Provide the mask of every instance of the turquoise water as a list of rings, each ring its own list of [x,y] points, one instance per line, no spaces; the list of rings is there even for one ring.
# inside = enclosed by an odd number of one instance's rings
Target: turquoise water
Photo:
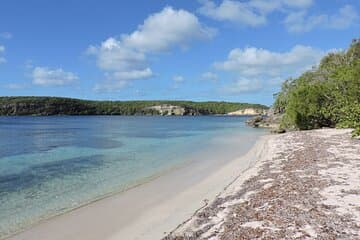
[[[259,133],[259,130],[246,127],[244,122],[247,118],[241,117],[206,116],[202,117],[154,117],[94,116],[84,117],[0,117],[0,238],[40,220],[65,212],[113,193],[123,191],[128,188],[144,182],[185,162],[188,155],[195,152],[204,150],[211,139],[217,136],[232,133]]]

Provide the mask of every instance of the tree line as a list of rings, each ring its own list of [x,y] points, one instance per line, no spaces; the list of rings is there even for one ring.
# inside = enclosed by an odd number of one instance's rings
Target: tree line
[[[159,113],[153,109],[149,109],[149,107],[166,104],[175,106],[184,107],[186,115],[202,115],[223,114],[247,108],[262,109],[267,109],[267,106],[259,104],[224,102],[218,102],[212,101],[204,102],[182,101],[106,101],[95,101],[56,97],[0,97],[0,115],[158,115]]]

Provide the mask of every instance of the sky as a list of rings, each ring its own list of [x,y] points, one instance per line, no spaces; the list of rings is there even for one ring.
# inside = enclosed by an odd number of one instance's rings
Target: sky
[[[81,1],[65,0],[3,0],[0,4],[0,96],[57,96],[87,99],[110,100],[153,100],[157,99],[206,101],[211,100],[259,103],[270,105],[274,102],[273,94],[279,91],[282,81],[290,77],[295,77],[317,65],[323,56],[331,52],[344,50],[348,47],[352,39],[360,37],[360,1],[356,0],[171,0],[135,0],[129,1],[107,0],[86,0]]]

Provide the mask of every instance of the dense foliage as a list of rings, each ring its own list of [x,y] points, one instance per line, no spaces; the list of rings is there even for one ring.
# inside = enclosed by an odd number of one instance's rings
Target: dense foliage
[[[284,82],[281,90],[276,96],[276,100],[274,106],[275,112],[284,113],[281,125],[285,128],[295,128],[301,130],[328,127],[355,128],[354,135],[360,135],[360,40],[353,40],[348,50],[329,54],[323,58],[318,67],[306,72],[296,79],[290,79]]]
[[[267,109],[266,106],[258,104],[222,102],[203,102],[181,101],[94,101],[53,97],[0,97],[0,115],[156,115],[159,113],[152,109],[148,109],[148,107],[167,104],[182,107],[186,110],[185,115],[192,115],[224,114],[246,108],[263,109]]]

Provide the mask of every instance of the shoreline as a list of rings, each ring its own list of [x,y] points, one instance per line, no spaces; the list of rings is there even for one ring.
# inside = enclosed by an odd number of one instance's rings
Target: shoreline
[[[180,166],[163,175],[152,177],[150,181],[140,184],[125,191],[96,200],[81,207],[43,221],[15,234],[5,239],[104,239],[117,239],[122,236],[128,239],[143,239],[142,235],[146,235],[146,239],[159,239],[165,236],[164,232],[168,232],[175,228],[178,224],[191,216],[195,210],[204,207],[204,199],[212,199],[230,182],[237,172],[230,173],[234,168],[223,169],[235,162],[243,168],[248,168],[244,161],[250,164],[253,160],[249,154],[255,147],[259,148],[259,143],[265,136],[258,138],[255,144],[251,144],[251,149],[241,154],[246,156],[235,159],[231,158],[220,162],[226,164],[219,170],[209,167],[203,169],[204,161],[193,161],[184,167]],[[154,224],[158,224],[157,230],[150,226]],[[136,210],[123,209],[125,207],[136,208]],[[154,199],[141,200],[145,196]],[[114,216],[114,211],[123,216]],[[106,222],[117,222],[117,224],[110,224]],[[229,136],[235,139],[237,135]],[[181,207],[189,208],[187,210],[181,209]],[[179,202],[179,198],[184,199]],[[166,191],[162,190],[165,186]],[[96,228],[96,230],[87,230]]]
[[[360,239],[360,144],[359,140],[351,138],[351,129],[320,129],[315,130],[292,132],[280,135],[273,135],[268,142],[269,147],[266,156],[260,158],[254,166],[215,199],[205,208],[198,212],[188,221],[177,228],[165,237],[164,240],[201,240],[210,239],[214,240],[251,239]]]

